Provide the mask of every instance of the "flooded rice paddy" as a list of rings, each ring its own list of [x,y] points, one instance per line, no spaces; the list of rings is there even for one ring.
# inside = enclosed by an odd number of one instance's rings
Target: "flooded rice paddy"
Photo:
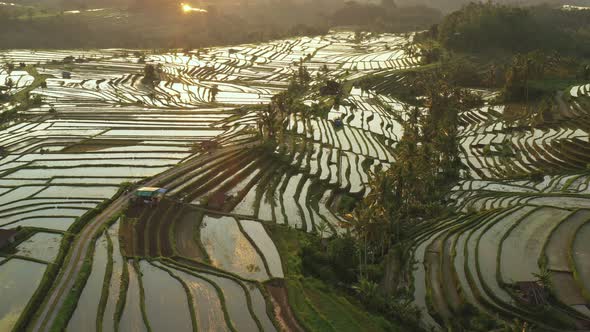
[[[0,330],[5,331],[9,331],[13,329],[26,305],[36,289],[43,276],[47,265],[18,259],[12,259],[0,265],[0,296],[3,300],[0,303]]]
[[[36,233],[28,239],[17,246],[17,255],[36,259],[52,263],[58,254],[63,236],[61,234],[49,233]]]
[[[92,269],[67,330],[93,329],[101,318],[104,331],[193,331],[263,330],[277,331],[262,284],[272,278],[284,279],[283,262],[265,224],[276,223],[325,237],[345,232],[346,220],[337,212],[340,201],[368,196],[370,174],[395,162],[394,146],[405,133],[400,119],[407,117],[405,104],[388,95],[392,80],[405,81],[403,70],[423,65],[419,50],[412,42],[415,35],[376,34],[356,44],[353,32],[339,31],[316,37],[303,37],[195,51],[159,53],[146,52],[145,62],[161,66],[166,78],[153,86],[142,83],[143,64],[134,55],[118,50],[56,51],[10,50],[0,52],[0,63],[39,64],[37,72],[51,76],[45,88],[36,88],[29,94],[40,97],[43,103],[22,112],[22,120],[5,125],[0,131],[0,229],[35,228],[35,234],[16,247],[16,258],[4,253],[0,261],[0,297],[11,301],[0,301],[0,330],[11,330],[40,282],[47,265],[23,259],[54,262],[63,236],[80,217],[114,196],[123,182],[140,182],[190,160],[200,161],[166,183],[172,205],[139,211],[129,220],[115,222],[97,242],[93,254]],[[466,177],[450,193],[449,203],[459,215],[422,230],[410,250],[416,263],[412,278],[414,303],[422,312],[422,325],[443,331],[451,313],[468,304],[493,317],[513,311],[518,300],[510,290],[517,282],[533,281],[542,257],[548,257],[553,279],[562,280],[554,292],[559,299],[582,315],[588,315],[589,270],[587,242],[590,229],[581,216],[590,208],[590,178],[584,173],[590,161],[586,143],[590,137],[582,125],[546,128],[513,125],[502,120],[504,107],[488,105],[459,114],[462,159]],[[301,59],[313,78],[329,67],[329,76],[343,81],[378,75],[391,78],[366,89],[352,88],[340,107],[334,107],[326,114],[291,115],[282,123],[289,138],[279,150],[262,153],[256,149],[258,113],[248,107],[269,103],[272,97],[286,88]],[[578,85],[566,89],[573,101],[559,118],[574,121],[583,111],[576,102],[590,94],[590,85]],[[25,70],[9,72],[1,69],[0,83],[9,77],[16,83],[9,93],[14,94],[32,84],[33,77]],[[89,61],[70,66],[71,78],[64,78],[62,60],[67,56],[81,57]],[[566,171],[573,174],[546,177],[541,181],[504,179],[535,173],[562,174]],[[202,147],[212,143],[222,152],[213,154]],[[497,157],[503,146],[510,146],[513,154]],[[529,311],[519,311],[519,316],[535,321]],[[566,320],[575,325],[578,321],[568,314]],[[333,125],[336,119],[342,119],[342,128]],[[0,104],[0,113],[12,106]]]

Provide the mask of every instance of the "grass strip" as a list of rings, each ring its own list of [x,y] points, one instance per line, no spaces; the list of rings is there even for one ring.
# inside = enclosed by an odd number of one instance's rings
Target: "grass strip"
[[[123,311],[125,306],[129,283],[129,277],[128,264],[127,260],[124,260],[122,266],[121,284],[120,285],[118,300],[116,304],[115,312],[114,317],[115,332],[119,332],[119,323],[122,317]]]
[[[135,268],[138,278],[139,287],[140,293],[140,305],[142,316],[148,332],[152,332],[152,329],[149,323],[147,312],[145,304],[145,291],[144,289],[142,277],[143,275],[140,268],[139,264],[137,260],[133,260],[133,267]]]
[[[109,232],[105,232],[107,243],[108,259],[105,274],[103,281],[103,285],[101,293],[101,296],[98,308],[96,324],[97,331],[102,331],[102,327],[104,315],[109,294],[110,282],[112,277],[113,267],[113,254],[114,250],[112,241],[108,233]]]

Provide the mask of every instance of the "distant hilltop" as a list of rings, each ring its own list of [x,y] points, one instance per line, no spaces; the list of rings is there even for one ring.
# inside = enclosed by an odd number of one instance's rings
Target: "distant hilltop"
[[[465,5],[471,2],[478,2],[473,0],[395,0],[396,4],[400,6],[424,5],[432,8],[439,9],[445,12],[456,10]],[[577,6],[590,6],[590,0],[496,0],[491,2],[506,4],[511,4],[527,6],[528,5],[551,4]],[[380,3],[382,0],[371,0],[371,2]],[[363,0],[358,2],[364,2]]]
[[[177,5],[180,1],[172,0],[11,0],[10,2],[18,4],[35,5],[35,4],[52,7],[58,7],[77,8],[90,6],[109,7],[123,7],[136,5],[138,2],[143,6],[157,4],[164,4]],[[215,1],[209,0],[193,0],[191,4],[205,7],[209,5],[225,6],[230,5],[244,5],[269,4],[308,3],[316,5],[320,3],[324,4],[337,5],[341,3],[356,2],[362,4],[372,3],[379,4],[384,0],[279,0],[219,0]],[[478,2],[475,0],[394,0],[398,6],[409,6],[422,5],[441,10],[444,12],[454,11],[471,2]],[[590,0],[496,0],[491,2],[507,4],[524,5],[522,6],[531,5],[547,4],[566,5],[576,7],[590,7]]]

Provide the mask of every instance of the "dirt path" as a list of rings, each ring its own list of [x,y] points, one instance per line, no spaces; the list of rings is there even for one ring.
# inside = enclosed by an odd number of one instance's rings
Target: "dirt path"
[[[93,236],[97,234],[103,224],[123,208],[131,196],[125,195],[118,199],[87,225],[75,240],[70,250],[69,259],[55,282],[45,306],[33,328],[34,331],[49,331],[57,314],[69,292],[72,288],[81,269],[87,253],[92,241]]]
[[[103,225],[125,207],[132,194],[127,194],[122,196],[111,204],[99,215],[88,223],[77,236],[70,249],[68,259],[62,267],[60,273],[57,277],[52,288],[46,296],[48,299],[39,310],[39,315],[34,323],[32,327],[32,331],[49,331],[51,328],[65,300],[72,289],[86,257],[94,236],[98,233]],[[188,170],[201,163],[205,163],[209,160],[215,158],[221,154],[231,152],[237,149],[242,149],[247,148],[254,144],[226,148],[213,153],[193,158],[187,162],[158,175],[145,183],[141,186],[155,186],[163,183],[167,183],[180,174]]]

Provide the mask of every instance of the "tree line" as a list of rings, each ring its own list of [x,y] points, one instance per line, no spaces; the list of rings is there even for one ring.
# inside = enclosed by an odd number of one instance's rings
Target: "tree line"
[[[438,40],[443,46],[453,50],[475,52],[487,52],[495,50],[503,50],[513,52],[529,52],[535,50],[552,51],[586,57],[590,55],[590,11],[566,11],[553,6],[545,5],[530,7],[519,7],[488,2],[486,3],[470,3],[461,9],[446,16],[441,23],[432,27],[430,31],[432,37]]]

